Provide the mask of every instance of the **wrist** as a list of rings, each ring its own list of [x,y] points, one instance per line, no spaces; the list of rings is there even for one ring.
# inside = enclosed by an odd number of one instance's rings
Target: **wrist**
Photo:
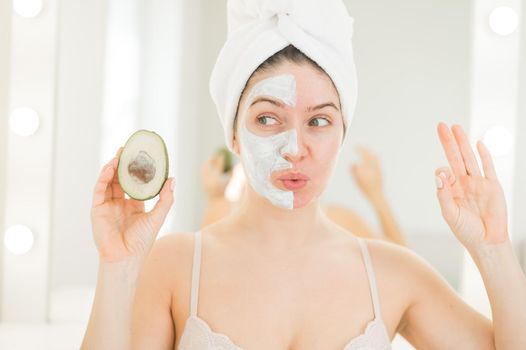
[[[224,197],[224,192],[211,192],[207,193],[207,200],[210,202],[214,202],[221,201]]]
[[[499,243],[481,243],[467,249],[469,253],[473,259],[475,263],[481,267],[487,267],[498,268],[500,262],[504,259],[508,259],[514,255],[512,243],[509,238]]]
[[[120,279],[123,280],[129,279],[133,281],[137,279],[144,264],[144,258],[135,257],[129,258],[118,261],[107,261],[99,258],[99,271],[105,275],[110,276],[121,276]]]
[[[373,190],[375,191],[370,191],[366,192],[366,194],[369,200],[374,204],[381,204],[386,202],[385,197],[382,191],[380,190]]]

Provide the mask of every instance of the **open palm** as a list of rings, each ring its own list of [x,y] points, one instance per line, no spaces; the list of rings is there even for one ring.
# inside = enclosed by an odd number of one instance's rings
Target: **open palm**
[[[115,262],[133,258],[144,258],[149,252],[173,202],[173,195],[170,189],[173,178],[166,181],[160,193],[160,199],[149,213],[145,213],[144,202],[126,198],[118,180],[117,171],[118,161],[123,148],[120,148],[114,158],[102,168],[93,193],[93,198],[91,212],[91,219],[94,238],[99,251],[100,259],[106,262]]]
[[[491,155],[483,143],[479,141],[477,145],[484,173],[482,174],[473,151],[467,137],[460,126],[455,125],[450,129],[443,123],[439,123],[437,130],[438,135],[446,155],[450,168],[444,167],[438,168],[435,172],[443,186],[437,189],[437,196],[440,203],[442,214],[451,229],[464,246],[469,249],[478,247],[482,244],[495,244],[503,242],[508,238],[507,223],[507,212],[505,199],[502,188],[497,178]]]

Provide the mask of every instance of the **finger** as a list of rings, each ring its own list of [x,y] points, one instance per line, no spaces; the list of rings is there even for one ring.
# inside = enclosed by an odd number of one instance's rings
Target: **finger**
[[[204,171],[206,172],[210,172],[215,170],[218,168],[218,164],[220,155],[219,154],[215,154],[206,161],[204,165]]]
[[[468,174],[476,176],[482,176],[476,158],[467,136],[462,129],[460,125],[453,125],[452,128],[453,134],[459,146],[461,154],[463,160]]]
[[[92,206],[95,207],[100,205],[104,203],[108,195],[108,190],[111,195],[111,186],[109,186],[113,178],[114,174],[114,164],[117,160],[114,158],[103,167],[98,178],[93,191]]]
[[[357,174],[358,170],[358,165],[356,164],[352,164],[350,167],[350,171],[353,176],[355,176]]]
[[[463,175],[467,174],[465,166],[457,144],[451,132],[445,123],[440,122],[438,125],[437,130],[439,138],[445,153],[446,157],[451,168],[456,177],[458,178]]]
[[[154,231],[158,232],[164,222],[167,215],[174,201],[174,195],[171,187],[175,182],[174,178],[169,178],[164,184],[160,193],[159,199],[152,210],[147,214],[151,217],[154,227]]]
[[[362,157],[367,160],[373,160],[376,158],[375,153],[374,153],[369,149],[366,147],[362,145],[363,146],[360,146]]]
[[[446,175],[442,172],[442,176],[436,176],[435,180],[437,183],[437,196],[440,206],[443,217],[450,226],[454,226],[459,212],[459,208],[457,204],[454,199],[453,194],[452,187],[446,179]]]
[[[120,199],[124,199],[125,198],[124,193],[120,184],[118,176],[118,166],[123,149],[123,147],[120,147],[117,152],[115,156],[117,160],[116,168],[114,174],[112,181],[111,187],[112,191],[112,198]]]
[[[225,160],[224,154],[221,153],[221,154],[216,155],[213,165],[214,165],[214,169],[217,171],[221,171],[222,172],[224,168]]]
[[[112,190],[112,198],[117,199],[123,199],[125,198],[124,193],[124,191],[123,191],[118,178],[118,173],[116,170],[113,177],[111,188]]]
[[[119,158],[123,151],[123,147],[120,147],[117,151],[115,156],[107,163],[106,163],[102,169],[94,189],[92,203],[93,207],[100,205],[105,201],[112,198],[113,191],[111,183],[113,183]]]
[[[357,154],[358,152],[360,155],[364,155],[363,154],[365,151],[365,147],[363,145],[360,144],[356,145]]]
[[[207,174],[211,168],[213,166],[211,166],[213,159],[211,158],[209,159],[208,159],[202,164],[201,169],[202,174]]]
[[[435,176],[441,176],[441,174],[444,174],[443,179],[444,177],[451,186],[456,182],[456,180],[455,176],[449,167],[441,167],[435,170]]]
[[[362,161],[364,161],[368,159],[372,156],[371,152],[363,145],[357,145],[356,147]]]
[[[123,151],[124,147],[120,147],[117,151],[115,157],[115,158],[120,159],[120,157]]]
[[[481,160],[485,177],[492,180],[497,180],[497,176],[493,161],[491,155],[489,151],[483,142],[479,140],[477,143],[477,147]]]
[[[112,177],[106,189],[105,196],[105,201],[111,200],[115,198],[114,185],[115,178],[119,177],[118,176],[118,157],[117,159],[116,157],[112,159],[108,165],[109,168],[111,168]]]

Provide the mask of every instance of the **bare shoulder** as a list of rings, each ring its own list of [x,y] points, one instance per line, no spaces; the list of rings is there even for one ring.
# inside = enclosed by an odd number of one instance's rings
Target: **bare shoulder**
[[[185,270],[189,264],[188,259],[192,238],[191,233],[178,233],[161,237],[155,241],[145,262],[138,280],[135,294],[133,312],[133,340],[134,348],[140,349],[149,348],[173,348],[175,336],[175,331],[173,305],[175,285],[185,278],[181,274],[186,274]]]
[[[375,235],[373,231],[365,221],[355,212],[349,208],[334,204],[326,204],[324,207],[324,211],[329,218],[340,226],[358,236],[363,237],[374,237]]]
[[[374,267],[378,274],[391,276],[390,278],[395,279],[399,282],[404,282],[417,281],[422,282],[422,279],[432,279],[441,278],[440,274],[423,258],[409,248],[396,244],[382,240],[370,239],[365,239]]]
[[[157,239],[154,243],[143,269],[143,275],[148,275],[150,279],[154,279],[161,293],[171,299],[175,290],[188,278],[192,263],[194,235],[192,232],[178,232],[166,235]]]
[[[147,264],[149,272],[155,275],[171,293],[179,288],[176,286],[182,281],[187,280],[191,269],[194,241],[194,232],[179,232],[166,235],[157,239],[152,248],[148,257]]]
[[[165,305],[168,304],[171,316],[175,329],[182,329],[184,326],[184,321],[189,313],[191,275],[193,260],[195,232],[176,232],[164,236],[157,239],[154,244],[150,253],[146,267],[147,272],[150,276],[150,286],[157,289],[157,296],[167,301]]]
[[[152,250],[150,254],[157,259],[165,259],[172,258],[183,257],[189,253],[191,253],[191,249],[193,249],[194,232],[179,232],[166,235],[157,239],[154,244]]]
[[[457,293],[437,271],[425,260],[409,249],[386,242],[374,241],[368,241],[371,258],[376,269],[380,287],[381,299],[388,300],[398,294],[402,307],[398,309],[391,307],[399,316],[397,331],[417,349],[440,348],[485,349],[493,342],[491,322],[463,301]],[[456,332],[451,330],[462,330]]]
[[[460,305],[460,300],[455,291],[441,274],[423,258],[409,248],[379,240],[366,240],[378,282],[381,299],[388,300],[396,300],[400,307],[396,312],[401,316],[399,320],[398,331],[402,333],[408,323],[414,322],[414,315],[415,305],[421,305],[419,307],[432,309],[432,304],[441,305]]]

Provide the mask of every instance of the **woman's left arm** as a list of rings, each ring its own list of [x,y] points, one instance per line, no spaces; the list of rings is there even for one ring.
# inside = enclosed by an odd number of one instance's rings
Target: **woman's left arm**
[[[470,252],[482,276],[490,302],[492,311],[494,337],[496,349],[524,349],[526,345],[526,279],[514,254],[510,240],[482,248],[475,252]]]
[[[496,174],[490,153],[480,140],[477,145],[484,173],[483,175],[467,137],[460,126],[455,125],[450,129],[442,122],[438,126],[438,135],[451,168],[440,168],[436,170],[437,180],[437,195],[444,218],[455,235],[470,253],[482,276],[492,309],[494,344],[496,349],[524,349],[526,345],[526,278],[513,251],[508,233],[507,222],[508,218],[504,195]]]

